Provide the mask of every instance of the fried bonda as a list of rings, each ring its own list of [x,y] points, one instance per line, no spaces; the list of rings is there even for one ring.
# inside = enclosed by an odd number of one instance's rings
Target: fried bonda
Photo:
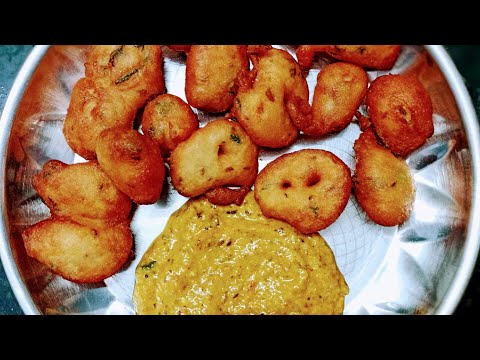
[[[318,75],[312,105],[312,113],[309,121],[305,121],[305,117],[295,125],[307,135],[316,136],[321,136],[340,131],[347,127],[364,98],[367,92],[368,80],[366,72],[358,66],[342,62],[338,62],[325,66]]]
[[[253,183],[257,174],[258,164],[258,149],[238,123],[222,119],[210,122],[204,127],[195,132],[189,139],[181,143],[172,151],[170,159],[170,172],[173,185],[181,195],[189,197],[198,196],[218,187],[227,186],[245,186],[250,187]]]
[[[395,154],[404,157],[422,145],[434,133],[432,103],[429,95],[421,83],[414,77],[409,77],[401,75],[386,75],[377,78],[372,83],[367,93],[367,106],[371,121],[376,132],[387,147]]]
[[[331,152],[322,150],[306,149],[283,155],[268,164],[259,174],[255,182],[254,189],[255,198],[265,216],[282,220],[288,223],[304,234],[309,234],[323,229],[331,225],[342,213],[348,201],[352,184],[350,170],[344,162]]]
[[[206,192],[205,196],[209,202],[215,205],[219,205],[223,206],[233,204],[240,206],[242,204],[245,197],[250,191],[250,187],[246,186],[237,189],[233,189],[226,187],[218,187],[213,189]]]
[[[67,112],[63,127],[63,133],[68,144],[75,152],[87,160],[91,160],[96,158],[95,148],[98,135],[105,129],[116,126],[124,126],[133,127],[133,123],[137,109],[134,105],[127,101],[122,93],[113,88],[107,88],[102,85],[94,83],[96,82],[89,78],[82,78],[75,85],[72,92],[71,99]]]
[[[186,65],[186,75],[185,92],[188,103],[192,106],[200,110],[215,113],[223,112],[230,109],[238,88],[237,81],[238,76],[244,72],[248,72],[249,64],[246,51],[247,47],[242,45],[192,45],[188,53]]]
[[[308,99],[308,87],[297,63],[288,52],[272,48],[262,53],[259,57],[252,72],[257,75],[252,83],[245,82],[239,90],[232,109],[232,114],[239,122],[254,142],[258,145],[271,148],[279,148],[287,146],[293,143],[297,137],[299,131],[293,123],[302,124],[302,107],[309,108]]]
[[[105,87],[120,90],[129,103],[134,105],[137,109],[144,105],[146,101],[156,96],[165,92],[165,85],[163,76],[162,59],[162,51],[160,45],[94,45],[87,59],[85,65],[85,69],[86,77],[94,79],[97,83],[101,83]]]
[[[100,281],[116,273],[126,261],[130,254],[132,246],[132,235],[128,223],[121,223],[114,226],[95,229],[70,221],[53,219],[49,219],[40,222],[26,229],[22,234],[27,254],[41,262],[57,274],[68,280],[78,283],[92,283]]]
[[[151,204],[155,202],[159,199],[161,192],[165,175],[165,169],[162,157],[158,145],[148,137],[132,129],[124,127],[117,127],[108,129],[102,132],[97,142],[97,146],[96,150],[100,166],[117,188],[127,195],[138,204]]]
[[[393,67],[400,53],[401,45],[302,45],[297,48],[296,54],[299,64],[305,69],[310,69],[316,52],[325,53],[338,60],[354,64],[364,68],[375,70],[388,70]]]
[[[168,45],[168,47],[175,51],[180,52],[184,52],[186,55],[189,52],[192,45]]]
[[[57,160],[50,160],[43,166],[42,170],[33,177],[32,184],[44,202],[49,207],[52,217],[70,220],[95,228],[114,225],[127,221],[133,203],[125,194],[120,191],[101,169],[97,161],[69,165]]]
[[[355,174],[353,180],[355,196],[360,205],[365,211],[370,219],[376,223],[385,226],[391,226],[400,225],[408,219],[412,211],[415,195],[415,186],[413,178],[405,161],[395,156],[386,148],[378,144],[372,130],[368,129],[359,136],[354,145],[356,163]]]
[[[167,155],[181,142],[189,138],[198,128],[198,117],[192,110],[189,105],[180,98],[171,94],[163,94],[148,103],[144,110],[142,120],[142,129],[144,133],[156,142],[159,146],[163,155]]]

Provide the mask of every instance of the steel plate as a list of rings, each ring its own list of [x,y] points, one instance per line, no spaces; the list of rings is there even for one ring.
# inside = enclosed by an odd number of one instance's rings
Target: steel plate
[[[382,227],[369,220],[352,195],[345,210],[337,221],[321,233],[334,251],[338,264],[351,290],[346,299],[345,314],[447,314],[453,312],[466,287],[478,254],[480,241],[479,127],[471,100],[459,74],[444,48],[440,46],[403,46],[401,55],[391,73],[414,73],[430,92],[434,106],[435,133],[424,146],[409,156],[407,161],[414,175],[417,191],[413,215],[400,227]],[[71,163],[84,161],[69,148],[62,134],[62,127],[73,85],[84,73],[84,61],[89,47],[77,46],[36,46],[25,62],[13,86],[0,121],[1,181],[3,185],[0,252],[7,275],[20,305],[26,314],[57,313],[91,314],[135,314],[132,298],[135,268],[143,253],[162,230],[170,214],[187,201],[173,189],[170,183],[157,204],[137,207],[131,226],[135,241],[135,258],[113,277],[95,285],[77,285],[53,274],[40,264],[26,255],[20,234],[28,226],[48,217],[49,211],[31,186],[31,178],[49,158]],[[260,152],[260,169],[279,155],[305,148],[326,149],[336,154],[353,170],[353,144],[360,134],[359,126],[353,122],[341,133],[316,140],[302,138],[286,149]],[[185,57],[164,47],[164,66],[167,91],[184,99]],[[315,63],[307,79],[312,98],[317,74],[327,62],[323,60]],[[202,126],[214,117],[197,111]],[[388,72],[368,72],[370,81]],[[293,53],[296,46],[278,46]]]

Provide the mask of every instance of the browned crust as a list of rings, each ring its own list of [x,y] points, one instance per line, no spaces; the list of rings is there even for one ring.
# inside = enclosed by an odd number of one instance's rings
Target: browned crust
[[[112,181],[118,189],[127,195],[138,204],[151,204],[157,201],[160,197],[165,175],[165,168],[161,154],[158,145],[148,137],[139,133],[135,130],[123,127],[117,127],[108,129],[102,132],[97,142],[97,153],[99,163],[102,169]]]
[[[172,184],[181,195],[188,197],[193,197],[201,195],[212,189],[224,186],[251,186],[256,178],[258,167],[258,148],[238,123],[224,119],[219,119],[210,122],[202,128],[197,131],[187,140],[179,144],[170,155],[170,172]],[[247,161],[242,168],[238,170],[237,175],[232,177],[228,176],[232,168],[240,168],[234,161],[239,161],[237,150],[235,147],[228,151],[228,155],[221,154],[222,149],[230,146],[242,146],[242,150],[247,159],[241,157],[242,161]],[[190,166],[193,157],[207,159],[212,162],[203,164],[201,170],[193,175],[190,170],[195,171],[199,169],[184,169]],[[206,173],[218,164],[222,164],[222,175],[216,174],[210,178]],[[219,134],[218,127],[223,131],[229,130],[224,137],[211,141],[211,136]],[[225,156],[229,156],[230,161],[224,162]],[[192,153],[190,146],[195,146]],[[201,183],[193,183],[197,180]]]
[[[360,67],[352,64],[341,62],[328,65],[322,69],[318,75],[312,104],[311,115],[299,117],[293,117],[295,125],[307,135],[314,136],[323,136],[332,133],[338,132],[346,128],[350,123],[356,111],[362,102],[367,92],[368,80],[367,73]],[[305,108],[304,113],[308,112],[308,108]]]
[[[402,224],[409,218],[412,211],[415,198],[415,185],[409,169],[404,160],[396,157],[387,149],[378,143],[372,130],[368,129],[359,136],[354,145],[356,164],[354,180],[354,191],[357,201],[367,214],[370,219],[381,226],[393,226]]]
[[[122,223],[110,228],[95,229],[69,221],[53,219],[47,219],[29,227],[22,234],[27,255],[39,261],[55,273],[70,281],[77,283],[93,283],[101,281],[115,274],[129,258],[133,242],[128,223]],[[75,238],[75,244],[70,244],[71,238]],[[92,263],[97,263],[93,267]]]
[[[231,45],[227,46],[211,45],[192,45],[187,57],[186,68],[185,93],[188,103],[192,106],[198,109],[209,112],[216,113],[224,112],[231,108],[233,100],[237,93],[238,89],[237,79],[239,75],[248,70],[249,65],[247,54],[247,47],[244,45]]]
[[[423,86],[416,78],[399,75],[386,75],[378,78],[372,83],[367,93],[367,105],[371,120],[376,132],[388,148],[395,154],[404,157],[422,145],[434,133],[432,103],[429,95]]]
[[[354,64],[368,69],[377,70],[388,70],[393,67],[400,53],[401,49],[401,45],[302,45],[297,48],[296,54],[298,61],[301,67],[308,70],[312,64],[316,53],[324,53],[336,59]]]
[[[309,234],[326,228],[336,221],[346,207],[351,190],[352,182],[349,168],[342,160],[332,153],[322,150],[307,149],[283,155],[268,164],[259,174],[255,182],[254,195],[264,215],[282,220],[293,226],[302,233]]]
[[[226,187],[219,187],[208,191],[205,195],[209,202],[215,205],[226,206],[234,203],[239,206],[242,204],[245,197],[248,193],[250,191],[250,187],[242,187],[238,189],[233,189]]]
[[[180,98],[171,94],[164,94],[157,97],[148,103],[145,108],[142,117],[142,127],[143,133],[152,139],[159,145],[163,155],[167,155],[180,143],[188,139],[199,127],[197,115],[192,110],[188,104]]]
[[[69,165],[57,160],[49,160],[43,167],[41,171],[33,176],[32,185],[49,208],[52,215],[57,218],[71,220],[92,227],[112,226],[128,220],[132,205],[131,201],[125,194],[121,192],[101,169],[97,161]]]

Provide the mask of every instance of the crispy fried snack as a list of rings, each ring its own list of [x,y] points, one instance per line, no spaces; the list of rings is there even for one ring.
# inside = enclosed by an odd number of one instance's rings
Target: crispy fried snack
[[[359,136],[354,145],[356,164],[355,175],[353,181],[356,198],[371,220],[378,224],[385,226],[391,226],[400,225],[408,219],[412,211],[415,198],[415,185],[409,169],[405,161],[394,156],[389,150],[378,144],[372,130],[368,129]]]
[[[180,52],[184,52],[186,55],[189,52],[192,45],[168,45],[168,47],[175,51]]]
[[[367,105],[371,120],[376,132],[387,147],[395,154],[404,157],[422,145],[434,133],[432,103],[429,95],[423,86],[416,78],[399,75],[387,75],[377,78],[371,85],[367,94]]]
[[[255,67],[252,71],[256,76],[253,84],[246,82],[240,88],[232,109],[232,115],[237,118],[241,125],[257,145],[273,148],[279,148],[287,146],[293,143],[297,137],[298,131],[294,124],[302,124],[303,108],[309,109],[308,98],[308,87],[297,63],[288,52],[276,49],[270,49],[262,53],[257,61],[253,61]]]
[[[357,65],[364,68],[376,70],[388,70],[393,67],[400,53],[401,45],[302,45],[297,48],[296,54],[299,63],[305,70],[311,67],[315,53],[320,52],[325,53],[336,59]]]
[[[233,189],[226,187],[219,187],[208,191],[205,195],[209,202],[215,205],[226,206],[226,205],[235,204],[239,206],[242,204],[245,197],[248,193],[251,187],[245,186],[238,189]]]
[[[117,189],[113,183],[100,168],[97,161],[68,165],[56,160],[49,160],[43,167],[42,171],[33,177],[32,184],[44,202],[48,206],[53,217],[60,219],[71,220],[90,227],[96,228],[115,225],[128,219],[132,204],[131,200],[123,193]]]
[[[198,128],[198,117],[192,110],[189,105],[180,98],[174,95],[168,94],[163,94],[148,103],[144,110],[142,120],[142,126],[143,132],[157,143],[160,147],[162,154],[167,155],[181,142],[189,138]]]
[[[92,48],[85,64],[85,69],[86,77],[90,77],[107,88],[114,88],[121,91],[128,100],[129,103],[134,105],[137,109],[144,105],[146,101],[156,96],[165,92],[165,85],[163,76],[162,61],[162,53],[160,45],[97,45]]]
[[[137,109],[126,100],[121,92],[96,84],[92,79],[86,78],[82,78],[75,85],[72,92],[71,99],[68,109],[63,128],[63,133],[68,144],[74,151],[87,160],[91,160],[96,158],[95,148],[98,135],[105,129],[116,126],[125,126],[132,127],[135,115]]]
[[[270,217],[282,220],[288,223],[304,234],[309,234],[323,229],[331,225],[342,213],[348,201],[352,184],[350,170],[344,162],[332,153],[322,150],[307,149],[283,155],[271,162],[259,173],[254,186],[254,195],[264,215]]]
[[[78,283],[92,283],[100,281],[116,273],[127,260],[132,249],[132,235],[128,223],[124,222],[114,226],[95,229],[74,222],[63,220],[49,219],[40,222],[26,229],[22,234],[27,254],[48,267],[55,273],[68,280]]]
[[[318,75],[313,100],[311,121],[304,120],[299,123],[294,124],[307,135],[316,136],[321,136],[340,131],[347,127],[364,98],[367,92],[368,80],[366,72],[358,66],[341,62],[328,65],[322,69]]]
[[[189,139],[179,144],[173,151],[170,158],[170,171],[173,185],[181,195],[189,197],[197,196],[205,193],[209,190],[224,186],[251,186],[257,174],[258,164],[258,149],[238,123],[223,119],[210,122],[204,127],[195,132]]]
[[[186,77],[185,92],[188,103],[193,106],[201,110],[214,113],[223,112],[230,109],[238,88],[237,78],[241,72],[248,72],[249,64],[246,51],[247,47],[240,45],[192,45],[187,57],[186,68]]]
[[[148,137],[132,129],[123,127],[117,127],[104,130],[98,140],[96,149],[98,157],[98,161],[102,169],[118,188],[138,204],[151,204],[157,201],[160,197],[165,175],[165,169],[162,157],[159,149],[156,143]]]

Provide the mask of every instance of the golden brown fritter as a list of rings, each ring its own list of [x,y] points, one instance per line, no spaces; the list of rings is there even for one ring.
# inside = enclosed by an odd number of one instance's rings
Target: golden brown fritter
[[[130,105],[125,99],[121,92],[112,89],[108,89],[95,83],[92,79],[86,78],[82,78],[75,85],[72,92],[71,99],[63,127],[63,133],[67,142],[74,152],[88,160],[96,158],[95,148],[98,135],[105,129],[116,126],[125,126],[132,127],[136,112],[136,108]]]
[[[259,174],[255,182],[254,195],[264,215],[285,221],[304,234],[309,234],[324,229],[336,221],[343,211],[348,201],[352,184],[350,170],[341,159],[332,153],[322,150],[306,149],[283,155],[268,164]]]
[[[74,222],[63,220],[49,219],[40,222],[28,228],[22,234],[27,254],[48,267],[55,273],[71,281],[78,283],[92,283],[100,281],[116,273],[126,261],[130,254],[132,246],[132,235],[128,223],[121,223],[112,227],[107,227],[95,229]]]
[[[400,53],[401,49],[401,45],[302,45],[297,48],[296,54],[299,64],[305,69],[310,69],[316,52],[325,53],[336,59],[357,65],[364,68],[375,70],[388,70],[393,67]]]
[[[142,120],[142,128],[143,132],[157,143],[160,147],[162,154],[167,155],[181,142],[189,138],[198,128],[198,117],[192,110],[189,105],[180,98],[171,94],[163,94],[148,103],[144,110]]]
[[[189,139],[179,144],[173,151],[170,158],[170,171],[172,183],[181,195],[189,197],[197,196],[205,193],[209,190],[224,186],[251,186],[255,179],[258,167],[258,149],[238,123],[222,119],[210,122],[204,127],[195,132]]]
[[[252,72],[256,75],[253,84],[247,82],[240,88],[232,109],[232,115],[237,118],[241,125],[256,144],[264,147],[279,148],[287,146],[293,143],[297,137],[298,131],[293,123],[302,124],[303,107],[309,108],[308,99],[308,87],[297,63],[288,52],[276,49],[270,49],[261,54]]]
[[[70,220],[95,228],[114,225],[127,221],[132,205],[131,200],[123,193],[116,188],[114,184],[101,169],[97,161],[68,165],[56,160],[49,160],[43,167],[42,171],[33,177],[32,184],[44,202],[48,206],[53,217]]]
[[[246,50],[246,46],[240,45],[192,45],[187,57],[186,68],[186,75],[185,92],[188,103],[192,106],[204,111],[215,113],[227,111],[231,106],[238,89],[237,78],[241,72],[248,72],[249,66]]]
[[[367,93],[367,105],[371,120],[376,132],[387,147],[395,154],[401,156],[406,156],[423,144],[434,133],[432,103],[429,95],[417,78],[400,75],[387,75],[379,77],[373,81]]]
[[[220,187],[207,191],[205,195],[209,202],[215,205],[219,205],[224,206],[232,204],[241,205],[245,197],[250,191],[250,187],[245,186],[237,189],[233,189],[226,187]]]
[[[372,221],[384,226],[391,226],[400,225],[408,219],[412,211],[415,198],[415,184],[409,169],[404,160],[396,157],[387,149],[377,143],[374,132],[370,129],[360,135],[354,145],[356,164],[354,180],[354,192],[359,203]]]
[[[184,52],[186,55],[189,52],[192,45],[168,45],[168,47],[175,51],[180,52]]]
[[[93,79],[107,88],[114,88],[121,91],[125,98],[128,98],[128,103],[137,109],[144,105],[146,101],[156,96],[165,92],[165,85],[163,76],[162,59],[162,53],[160,45],[97,45],[92,48],[85,64],[85,70],[86,76]]]
[[[151,204],[155,202],[159,199],[161,192],[165,175],[165,169],[162,157],[159,149],[156,143],[146,136],[132,129],[123,127],[109,128],[102,133],[97,142],[97,149],[98,161],[102,169],[118,188],[138,204]]]
[[[351,121],[356,111],[365,97],[367,91],[368,81],[367,75],[363,69],[355,65],[341,62],[328,65],[322,69],[318,75],[313,100],[311,121],[305,121],[294,124],[307,135],[316,136],[321,136],[343,130]]]

